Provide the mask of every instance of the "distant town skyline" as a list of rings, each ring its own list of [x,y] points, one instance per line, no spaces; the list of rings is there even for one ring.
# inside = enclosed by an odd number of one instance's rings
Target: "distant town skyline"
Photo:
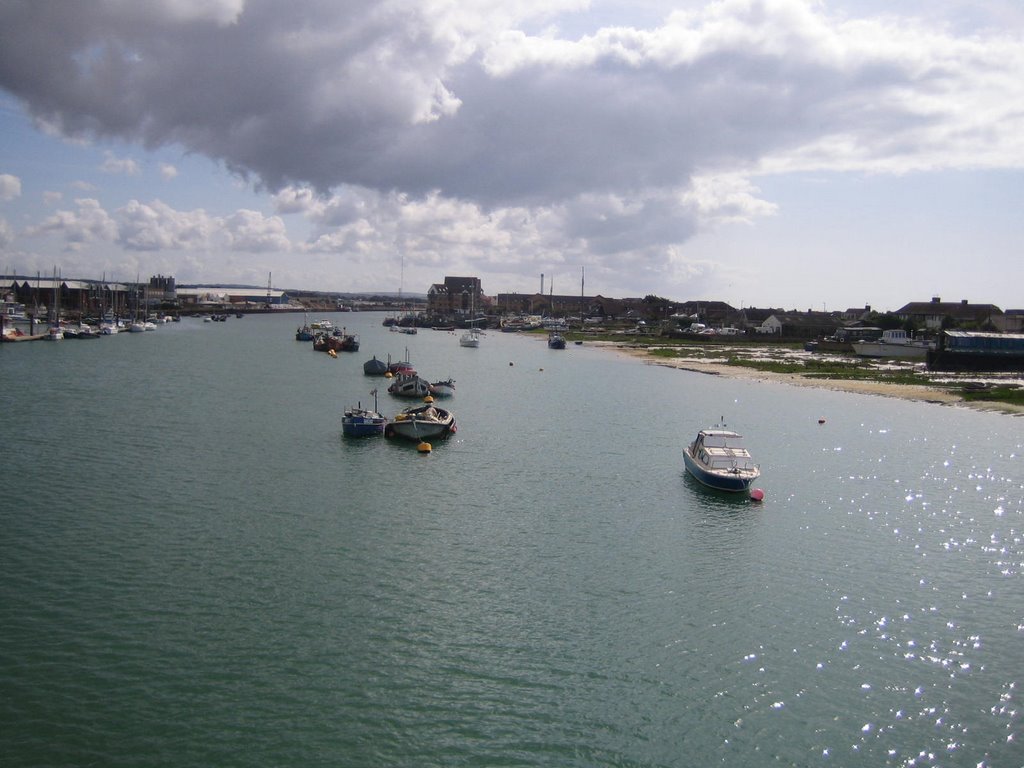
[[[869,305],[882,312],[936,296],[1015,309],[1024,306],[1021,207],[1024,176],[1024,7],[1013,0],[905,0],[897,5],[876,0],[607,0],[528,0],[511,6],[474,0],[440,7],[388,2],[350,7],[328,0],[212,0],[202,3],[161,0],[139,4],[101,2],[0,4],[0,272],[134,280],[137,275],[172,274],[180,283],[267,285],[350,293],[423,293],[446,275],[478,275],[488,294],[541,292],[579,294],[585,269],[587,295],[646,296],[829,311]]]

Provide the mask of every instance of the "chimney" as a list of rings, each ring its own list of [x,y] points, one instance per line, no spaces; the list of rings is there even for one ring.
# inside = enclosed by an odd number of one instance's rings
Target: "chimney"
[[[935,304],[941,303],[941,298],[938,296],[933,296],[931,300],[932,303]]]
[[[968,300],[966,299],[962,299],[961,301],[961,305],[966,307],[968,304]]]

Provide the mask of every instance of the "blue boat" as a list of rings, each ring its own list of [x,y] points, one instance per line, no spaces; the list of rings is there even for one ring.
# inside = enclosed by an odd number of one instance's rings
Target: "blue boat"
[[[742,436],[730,430],[716,428],[700,430],[696,438],[684,451],[684,467],[693,477],[706,486],[723,491],[734,492],[749,491],[751,485],[760,475],[760,469],[754,462],[749,452],[742,444]]]
[[[383,434],[388,420],[377,411],[377,392],[375,388],[371,393],[374,397],[374,410],[363,409],[360,402],[355,408],[346,409],[343,416],[342,427],[343,435],[347,437],[363,437],[379,435]]]

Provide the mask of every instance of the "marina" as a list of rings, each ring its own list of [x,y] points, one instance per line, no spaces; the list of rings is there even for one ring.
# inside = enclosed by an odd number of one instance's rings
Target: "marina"
[[[13,344],[0,347],[4,503],[0,508],[4,628],[0,641],[4,764],[247,765],[448,765],[589,766],[790,765],[812,766],[1013,765],[1019,762],[1024,508],[1021,420],[1006,414],[651,366],[588,343],[553,352],[541,334],[496,333],[469,353],[447,333],[391,334],[380,313],[350,313],[344,323],[361,340],[359,354],[311,354],[311,343],[295,341],[295,317],[256,316],[216,324],[188,317],[150,333],[118,334],[94,344]],[[390,420],[411,405],[363,370],[371,359],[411,361],[426,380],[459,382],[443,408],[457,414],[458,430],[422,454],[411,440],[342,436],[343,412],[380,389],[377,411]],[[725,417],[760,464],[763,502],[706,488],[685,471],[681,453],[699,428]]]

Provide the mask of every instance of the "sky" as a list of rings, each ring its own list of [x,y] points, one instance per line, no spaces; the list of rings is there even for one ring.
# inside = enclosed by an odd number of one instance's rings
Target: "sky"
[[[738,307],[835,310],[866,306],[885,311],[934,297],[1024,309],[1024,5],[1017,0],[500,0],[288,0],[0,0],[0,273],[122,280],[169,274],[181,284],[231,283],[307,290],[422,293],[446,276],[478,276],[486,293],[531,292],[724,301]]]

